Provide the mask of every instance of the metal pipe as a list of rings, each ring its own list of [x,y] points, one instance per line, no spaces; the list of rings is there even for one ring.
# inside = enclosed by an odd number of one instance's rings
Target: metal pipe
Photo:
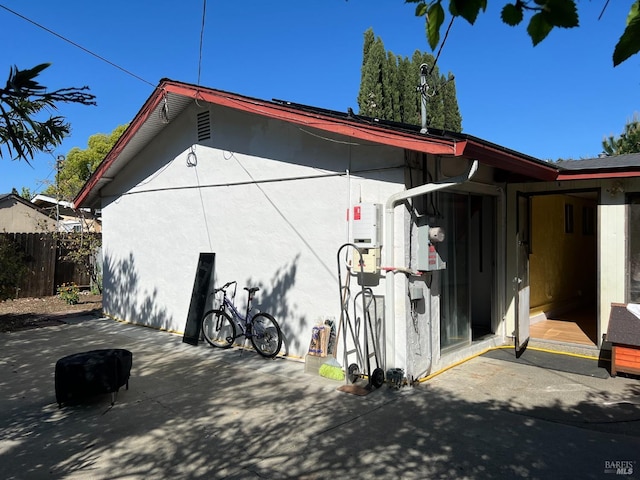
[[[424,134],[428,133],[427,122],[427,92],[429,88],[427,84],[428,66],[427,64],[420,64],[420,86],[418,89],[420,93],[421,99],[421,128],[420,133]]]
[[[386,264],[391,266],[396,264],[394,257],[394,209],[397,204],[407,199],[455,186],[470,180],[476,172],[478,167],[478,160],[473,160],[465,174],[440,181],[423,185],[394,194],[388,198],[385,207],[385,236]],[[395,297],[394,293],[395,283],[395,270],[388,272],[385,278],[386,291],[385,296],[385,347],[384,366],[385,372],[392,365],[397,365],[395,342]]]

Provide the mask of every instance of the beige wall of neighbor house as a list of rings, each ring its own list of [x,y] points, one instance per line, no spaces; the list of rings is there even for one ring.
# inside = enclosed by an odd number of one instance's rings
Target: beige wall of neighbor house
[[[0,231],[10,233],[36,233],[46,231],[55,231],[55,221],[49,218],[37,208],[30,205],[29,202],[22,201],[13,195],[7,195],[0,199]]]

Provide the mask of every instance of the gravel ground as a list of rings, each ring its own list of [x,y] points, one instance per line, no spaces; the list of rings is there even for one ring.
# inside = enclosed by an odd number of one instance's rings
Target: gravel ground
[[[0,332],[7,332],[63,324],[62,319],[66,316],[80,314],[100,314],[102,306],[102,296],[85,293],[81,293],[79,304],[69,305],[56,296],[37,298],[22,298],[0,302]]]

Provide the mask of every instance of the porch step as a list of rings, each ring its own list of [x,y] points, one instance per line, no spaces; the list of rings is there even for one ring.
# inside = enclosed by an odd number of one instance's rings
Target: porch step
[[[528,343],[528,347],[532,348],[585,356],[594,358],[598,358],[601,360],[610,360],[611,356],[611,346],[607,344],[603,345],[602,349],[595,346],[576,344],[531,338]]]

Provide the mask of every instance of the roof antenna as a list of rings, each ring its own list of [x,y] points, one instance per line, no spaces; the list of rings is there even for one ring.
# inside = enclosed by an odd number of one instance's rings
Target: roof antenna
[[[427,124],[427,93],[429,89],[427,82],[428,68],[427,64],[424,63],[420,65],[420,85],[417,89],[421,96],[421,124],[422,126],[420,132],[422,134],[428,133]]]

